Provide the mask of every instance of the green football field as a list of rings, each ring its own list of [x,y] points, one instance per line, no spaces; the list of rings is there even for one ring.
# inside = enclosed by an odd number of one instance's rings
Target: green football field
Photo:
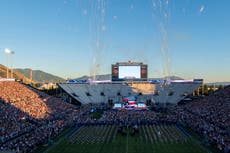
[[[59,144],[55,145],[48,150],[49,153],[206,153],[205,149],[190,138],[184,135],[176,126],[172,125],[168,126],[162,125],[149,125],[147,126],[140,126],[138,134],[132,135],[130,129],[126,129],[127,134],[123,135],[117,132],[117,127],[113,126],[82,126],[79,130],[69,137],[62,140]]]

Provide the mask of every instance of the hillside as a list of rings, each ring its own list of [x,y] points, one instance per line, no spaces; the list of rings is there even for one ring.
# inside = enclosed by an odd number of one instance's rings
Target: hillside
[[[23,82],[29,84],[34,83],[36,83],[32,81],[21,73],[17,71],[14,70],[13,73],[13,78],[15,78],[19,80],[22,80]],[[7,68],[3,65],[0,64],[0,78],[3,77],[1,78],[6,78],[7,76]],[[9,68],[9,78],[10,76],[11,71]]]
[[[64,81],[64,79],[60,77],[53,75],[49,73],[44,72],[40,70],[32,70],[33,80],[37,82],[57,82]],[[24,69],[16,68],[18,69],[14,69],[16,70],[23,74],[24,75],[29,78],[30,76],[30,69]]]

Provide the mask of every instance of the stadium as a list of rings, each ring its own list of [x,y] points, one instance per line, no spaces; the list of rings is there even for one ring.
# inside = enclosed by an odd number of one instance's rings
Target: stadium
[[[1,0],[0,5],[0,17],[1,21],[0,28],[0,93],[0,153],[230,153],[230,91],[229,52],[229,37],[230,18],[228,2],[201,1],[137,0],[66,0],[44,1],[12,0],[12,2]]]
[[[176,104],[185,98],[189,95],[200,86],[202,85],[203,81],[202,79],[184,80],[164,80],[162,79],[154,80],[147,78],[148,70],[148,66],[142,63],[127,61],[129,62],[124,62],[113,64],[111,69],[112,75],[111,80],[67,80],[67,83],[62,83],[58,84],[60,88],[64,90],[63,97],[70,102],[75,101],[79,102],[81,104],[87,104],[91,103],[93,104],[100,103],[104,103],[111,102],[117,104],[117,106],[123,102],[124,98],[131,97],[135,97],[134,103],[139,102],[144,103],[149,102],[147,103],[172,104]]]
[[[169,152],[185,152],[189,153],[206,152],[229,152],[229,115],[229,106],[227,102],[229,100],[230,90],[229,86],[225,87],[206,97],[193,100],[183,105],[177,104],[189,95],[204,82],[202,79],[187,80],[154,80],[147,78],[147,65],[140,63],[124,62],[112,65],[112,72],[118,72],[113,75],[112,80],[67,80],[66,83],[58,83],[60,91],[59,96],[51,96],[27,84],[17,81],[13,78],[1,78],[0,84],[1,130],[1,151],[6,152],[80,152],[84,153],[89,152],[114,152],[129,153],[160,152],[164,153]],[[160,111],[152,108],[152,106],[157,106],[164,109]],[[145,70],[141,71],[144,65]],[[206,146],[211,143],[213,146]],[[121,71],[125,68],[125,72]]]

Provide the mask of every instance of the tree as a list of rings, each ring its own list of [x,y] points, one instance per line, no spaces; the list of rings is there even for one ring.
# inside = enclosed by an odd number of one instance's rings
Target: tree
[[[208,88],[207,84],[204,84],[203,89],[203,95],[208,95]]]
[[[211,94],[214,93],[215,89],[214,85],[210,85],[212,86],[209,86],[209,92],[207,93]]]
[[[219,89],[223,89],[225,87],[223,85],[219,85],[218,88]]]

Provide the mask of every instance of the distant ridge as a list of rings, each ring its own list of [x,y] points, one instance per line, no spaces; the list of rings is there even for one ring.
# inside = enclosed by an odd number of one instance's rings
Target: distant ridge
[[[40,70],[32,70],[33,78],[34,81],[39,82],[61,82],[65,80],[62,78],[51,74]],[[24,75],[29,78],[30,76],[30,69],[26,68],[24,69],[18,68],[14,70],[18,71]]]
[[[225,86],[230,85],[230,82],[213,82],[211,83],[205,83],[208,85],[215,85],[216,86],[221,85]]]
[[[149,78],[152,79],[164,79],[177,80],[184,80],[184,79],[178,76],[168,76],[170,77],[157,78]]]
[[[101,75],[97,75],[95,76],[95,80],[111,80],[111,74],[105,74]],[[93,76],[89,76],[85,75],[83,76],[75,79],[81,80],[84,80],[93,79]]]
[[[101,75],[97,75],[95,76],[95,80],[111,80],[111,74],[105,74]],[[176,76],[169,76],[171,77],[156,78],[148,78],[151,79],[168,79],[168,78],[172,80],[183,80],[183,78]],[[93,76],[89,76],[85,75],[83,76],[75,79],[81,80],[84,80],[93,79]]]

